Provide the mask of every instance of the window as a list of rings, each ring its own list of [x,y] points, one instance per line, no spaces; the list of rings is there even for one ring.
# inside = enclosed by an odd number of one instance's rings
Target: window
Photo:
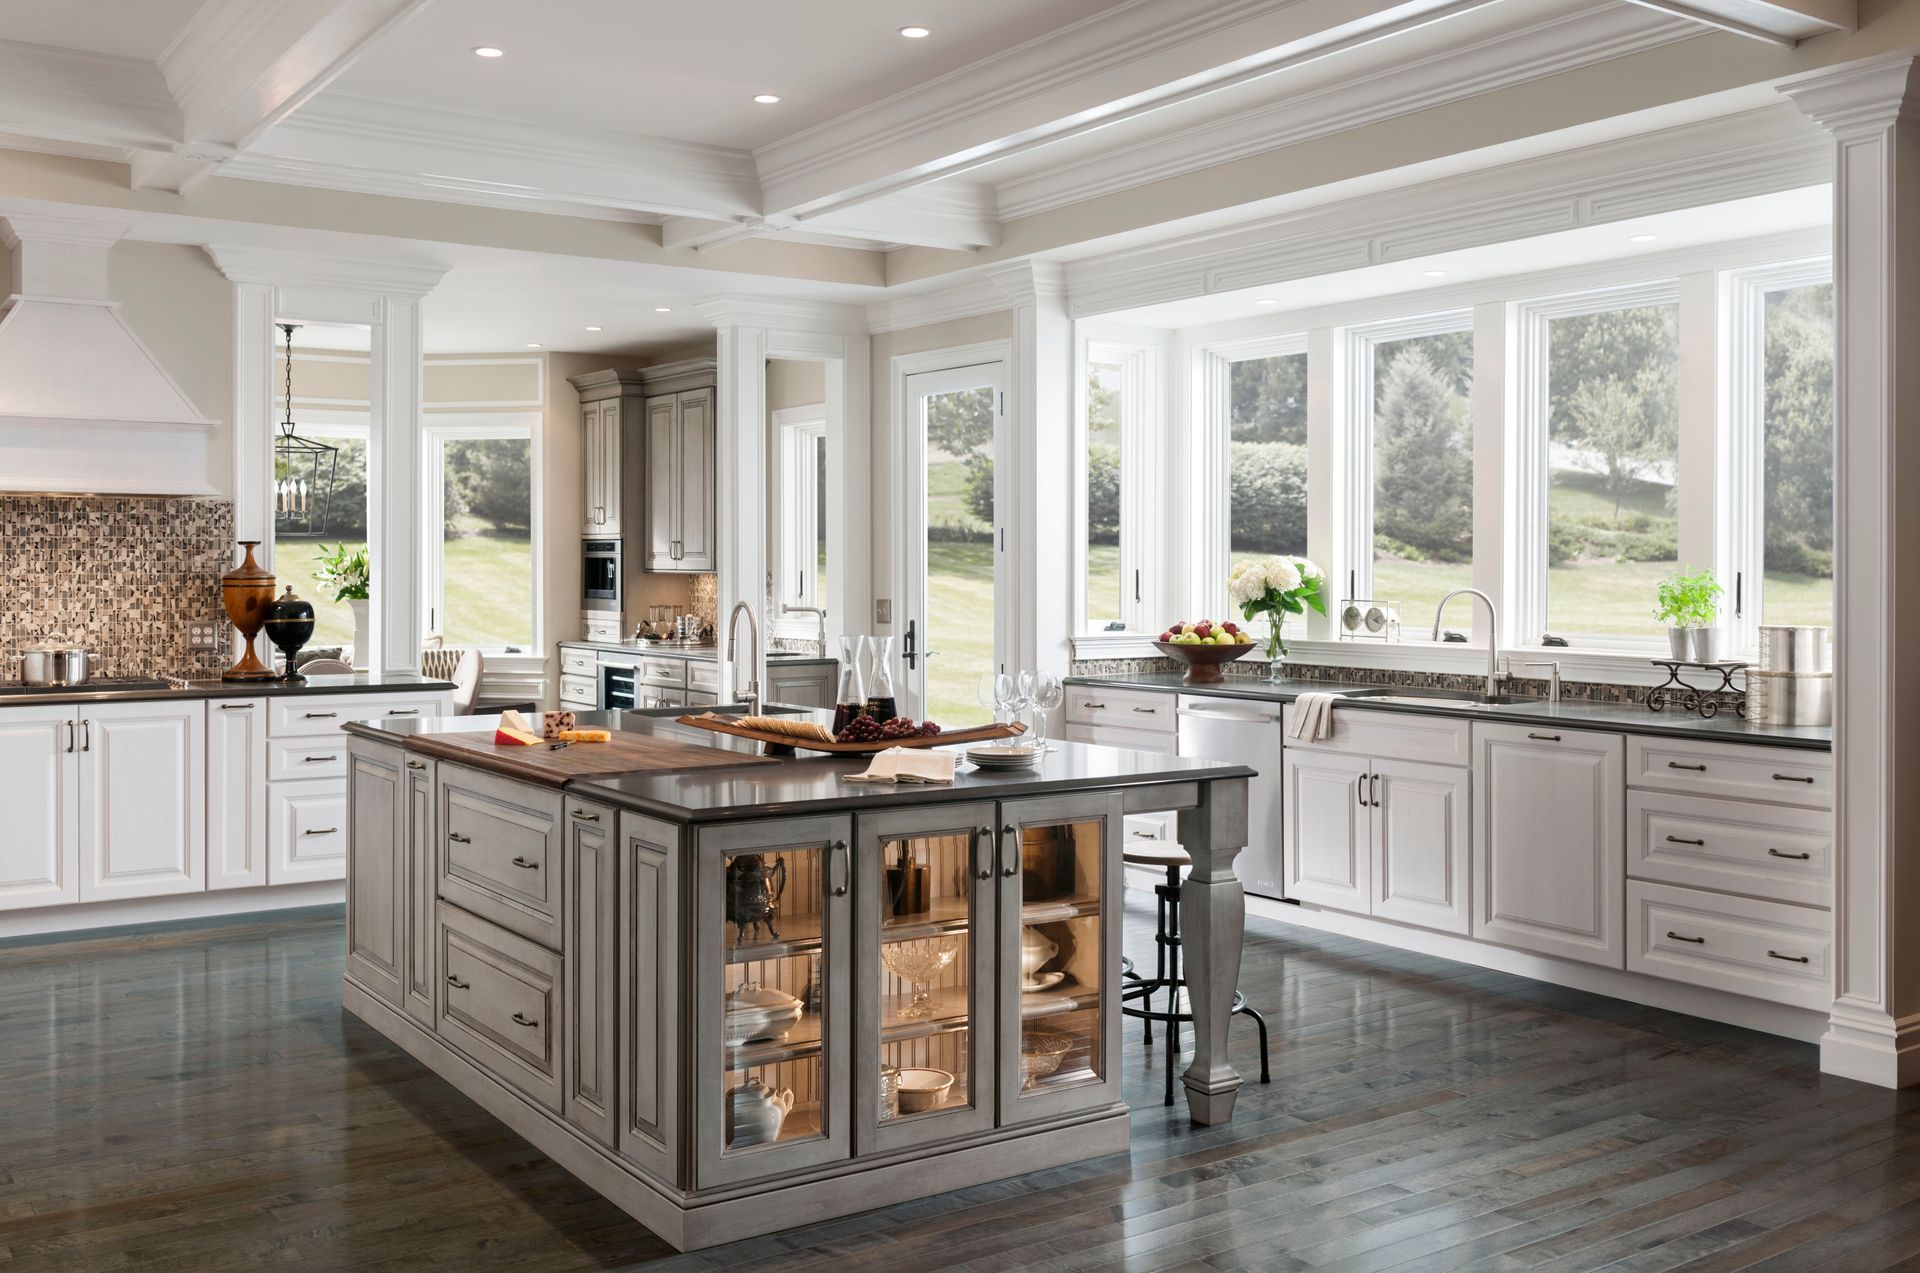
[[[1833,462],[1834,432],[1833,365],[1834,350],[1833,289],[1830,281],[1768,290],[1764,295],[1764,345],[1761,480],[1763,588],[1759,602],[1762,624],[1833,625]]]
[[[1248,558],[1276,554],[1307,555],[1307,353],[1302,351],[1236,360],[1228,365],[1229,440],[1228,497],[1229,568]]]
[[[1083,414],[1076,511],[1080,631],[1090,633],[1136,631],[1146,627],[1151,506],[1156,497],[1151,450],[1158,346],[1093,339],[1086,344]]]
[[[356,666],[365,666],[369,651],[355,651],[355,618],[351,604],[334,599],[332,591],[318,581],[322,558],[337,553],[365,552],[368,542],[368,427],[363,413],[298,411],[296,436],[334,448],[330,496],[325,490],[325,478],[311,479],[305,465],[288,465],[280,455],[275,456],[274,572],[282,589],[289,587],[315,607],[315,631],[306,648],[315,652],[335,649]]]
[[[780,442],[779,540],[775,557],[778,579],[778,598],[782,605],[825,609],[827,602],[826,484],[827,464],[827,437],[824,405],[778,409],[772,414]],[[810,638],[815,629],[809,622],[805,627]]]
[[[1361,452],[1370,468],[1371,521],[1360,523],[1364,539],[1351,558],[1371,560],[1370,598],[1398,608],[1407,634],[1423,629],[1448,591],[1472,584],[1474,445],[1470,400],[1473,372],[1472,332],[1468,315],[1446,315],[1353,331],[1355,362],[1364,389],[1353,398],[1362,407]]]
[[[447,645],[513,652],[529,651],[536,645],[532,422],[521,415],[463,417],[458,420],[430,415],[425,426],[425,484],[423,540],[428,549],[426,632],[438,634]]]
[[[1631,644],[1660,636],[1652,602],[1658,581],[1679,565],[1677,508],[1679,491],[1678,346],[1679,309],[1675,287],[1670,283],[1528,306],[1534,356],[1526,364],[1545,371],[1522,385],[1523,429],[1532,434],[1522,444],[1534,457],[1521,481],[1544,482],[1544,491],[1517,491],[1519,505],[1533,513],[1530,543],[1522,557],[1544,568],[1544,589],[1520,635],[1535,641],[1545,634],[1591,644]]]
[[[1120,506],[1122,451],[1122,403],[1126,368],[1120,361],[1089,362],[1087,391],[1085,627],[1090,630],[1125,629],[1122,617],[1123,586],[1120,559]]]

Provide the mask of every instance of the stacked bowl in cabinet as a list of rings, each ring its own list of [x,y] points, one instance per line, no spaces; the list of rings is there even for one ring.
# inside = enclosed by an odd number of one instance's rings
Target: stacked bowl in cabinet
[[[1832,1004],[1833,787],[1831,753],[1817,750],[1630,737],[1627,741],[1627,969],[1824,1012]]]
[[[1759,630],[1758,660],[1747,669],[1747,720],[1757,724],[1789,726],[1824,726],[1832,724],[1833,678],[1827,643],[1827,628],[1811,626],[1762,626]]]

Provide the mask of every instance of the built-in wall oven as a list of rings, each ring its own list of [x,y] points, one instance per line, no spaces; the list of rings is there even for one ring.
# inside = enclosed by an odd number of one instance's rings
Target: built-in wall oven
[[[589,539],[583,541],[582,579],[583,583],[583,609],[592,612],[609,612],[618,615],[622,608],[622,545],[619,539]]]

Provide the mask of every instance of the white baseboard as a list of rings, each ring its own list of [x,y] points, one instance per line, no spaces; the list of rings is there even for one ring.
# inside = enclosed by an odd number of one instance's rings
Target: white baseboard
[[[1880,1012],[1856,1008],[1844,1001],[1836,1004],[1826,1033],[1820,1038],[1821,1071],[1884,1087],[1909,1087],[1920,1083],[1920,1017],[1895,1018]]]
[[[265,912],[342,903],[345,896],[345,882],[331,881],[256,888],[238,889],[46,907],[0,914],[0,939],[25,936],[92,930],[257,912]]]

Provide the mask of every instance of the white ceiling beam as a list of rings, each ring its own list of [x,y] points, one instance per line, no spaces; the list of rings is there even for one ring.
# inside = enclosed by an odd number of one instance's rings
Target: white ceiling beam
[[[1683,17],[1720,30],[1790,47],[1802,40],[1835,31],[1850,31],[1858,28],[1858,0],[1628,0],[1634,4]]]
[[[149,158],[133,166],[133,185],[185,191],[297,110],[377,42],[423,8],[431,0],[210,0],[162,55],[158,67],[180,110],[180,142],[166,158]]]
[[[799,222],[804,229],[891,244],[904,244],[965,251],[999,245],[1001,233],[993,192],[989,187],[940,183],[835,211],[829,215]]]
[[[0,40],[0,134],[48,143],[34,148],[75,153],[108,152],[123,157],[135,150],[172,147],[181,137],[181,115],[157,67],[136,59]]]
[[[661,223],[662,245],[668,248],[684,248],[703,249],[719,247],[752,238],[776,228],[768,226],[763,219],[755,216],[730,221],[688,216],[670,216]]]

